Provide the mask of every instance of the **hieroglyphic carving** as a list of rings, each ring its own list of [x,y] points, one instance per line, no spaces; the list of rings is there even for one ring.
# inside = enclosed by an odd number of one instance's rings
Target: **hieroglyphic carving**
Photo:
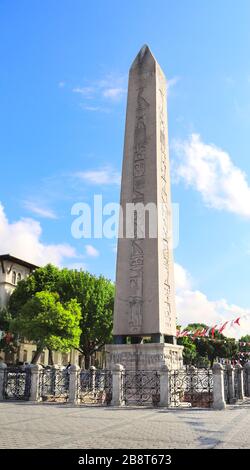
[[[131,254],[129,263],[130,267],[129,286],[130,291],[129,302],[129,326],[131,333],[139,333],[142,327],[143,315],[143,266],[144,262],[143,243],[143,239],[138,236],[138,224],[137,215],[135,212],[134,217],[134,239],[131,240]],[[149,106],[149,104],[143,96],[144,87],[140,87],[138,91],[136,113],[136,123],[134,135],[133,162],[132,203],[144,202],[145,178],[146,135],[146,124],[145,119],[146,115],[146,111]]]
[[[170,263],[169,248],[169,207],[168,209],[169,198],[167,186],[167,158],[166,127],[164,112],[165,102],[165,97],[162,89],[159,89],[159,101],[160,141],[161,175],[161,196],[162,218],[162,241],[163,273],[164,309],[163,313],[165,326],[167,330],[171,329],[171,291],[169,265]]]

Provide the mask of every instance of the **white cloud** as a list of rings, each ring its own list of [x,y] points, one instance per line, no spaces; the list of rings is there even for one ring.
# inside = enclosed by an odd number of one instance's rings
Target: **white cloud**
[[[24,207],[28,210],[41,217],[46,218],[53,219],[57,219],[55,212],[49,209],[41,207],[35,203],[30,201],[24,201]]]
[[[80,262],[77,262],[73,263],[67,263],[66,266],[68,269],[80,271],[82,270],[82,271],[86,270],[87,267],[86,264],[84,264]]]
[[[93,112],[97,112],[110,113],[111,110],[108,108],[103,107],[99,106],[89,106],[81,103],[80,106],[83,109],[87,111]]]
[[[198,134],[192,134],[187,141],[175,141],[173,145],[178,159],[173,163],[174,176],[185,181],[187,185],[192,187],[201,193],[203,200],[207,206],[220,210],[225,210],[249,218],[250,216],[250,187],[248,184],[246,174],[232,162],[229,154],[213,144],[205,144]]]
[[[58,84],[59,89],[60,88],[64,88],[66,84],[64,81],[60,81]]]
[[[100,253],[99,252],[96,248],[91,245],[86,245],[85,247],[87,255],[93,257],[98,257]]]
[[[122,97],[126,94],[127,90],[127,80],[126,76],[114,74],[110,73],[101,79],[93,81],[86,86],[80,87],[80,86],[73,88],[72,92],[80,94],[83,98],[87,99],[98,100],[98,102],[104,98],[107,102],[108,99],[111,102],[116,102],[120,101]],[[95,105],[88,110],[103,110],[103,108]],[[85,110],[88,109],[87,106],[83,106]]]
[[[177,76],[170,79],[167,79],[167,91],[169,95],[169,93],[171,88],[172,88],[179,82],[180,78],[180,77]]]
[[[0,202],[0,245],[2,254],[9,253],[17,257],[38,265],[44,265],[47,263],[52,263],[56,265],[62,265],[64,258],[76,257],[75,249],[67,244],[43,244],[40,239],[41,238],[42,230],[40,223],[30,218],[23,218],[15,222],[10,223],[5,215],[4,208]]]
[[[89,171],[79,172],[75,173],[74,176],[87,182],[98,185],[103,185],[120,184],[120,174],[117,172],[109,168],[104,168],[102,169]]]
[[[119,88],[107,88],[103,90],[103,95],[105,98],[109,98],[112,100],[117,100],[121,99],[124,94],[126,94],[126,90],[127,91],[125,88],[121,88],[117,87]]]
[[[77,87],[72,90],[74,93],[78,93],[82,95],[83,97],[88,98],[92,98],[95,93],[95,87],[89,86],[85,86],[87,87]]]
[[[228,327],[223,331],[226,336],[239,338],[244,335],[250,333],[250,309],[245,309],[236,305],[230,304],[224,299],[212,301],[208,299],[206,295],[200,291],[192,289],[192,282],[190,274],[179,264],[175,264],[176,305],[177,309],[177,323],[182,325],[184,327],[191,323],[204,323],[211,327],[217,324],[221,325],[228,320],[230,321],[240,316],[240,317],[245,316],[245,318],[240,320],[240,326]]]

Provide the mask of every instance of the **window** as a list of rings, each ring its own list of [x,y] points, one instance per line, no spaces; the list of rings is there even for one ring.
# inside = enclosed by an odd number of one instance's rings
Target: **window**
[[[18,273],[17,278],[17,283],[22,280],[20,279],[22,278],[20,273]]]
[[[12,276],[12,283],[15,284],[16,284],[16,273],[17,272],[13,271]]]

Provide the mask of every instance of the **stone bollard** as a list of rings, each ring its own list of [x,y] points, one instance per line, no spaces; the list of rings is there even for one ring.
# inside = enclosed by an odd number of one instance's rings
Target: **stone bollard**
[[[80,367],[77,365],[72,365],[70,366],[69,375],[69,403],[76,404],[78,403],[78,379]]]
[[[37,364],[29,366],[31,375],[30,396],[29,399],[31,401],[39,401],[41,400],[39,386],[39,380],[40,374],[42,370],[43,369],[41,365]]]
[[[231,404],[235,402],[235,386],[234,377],[235,373],[234,368],[231,364],[227,364],[225,369],[225,373],[227,373],[228,377],[228,395],[229,403]]]
[[[237,374],[238,388],[238,394],[237,399],[238,399],[242,400],[244,397],[244,382],[243,373],[244,371],[241,365],[240,364],[236,364],[235,369],[235,373]]]
[[[219,410],[225,409],[226,407],[224,389],[224,373],[223,366],[219,363],[215,363],[212,370],[213,372],[213,408]]]
[[[167,365],[162,365],[160,369],[160,406],[164,407],[168,407],[170,405],[169,388],[169,370]]]
[[[0,401],[4,400],[5,398],[4,391],[5,373],[6,368],[7,370],[7,365],[5,363],[1,362],[0,365]]]
[[[245,373],[246,386],[245,387],[246,392],[246,396],[250,397],[250,362],[247,362],[244,367]]]
[[[124,404],[123,391],[123,378],[124,366],[120,364],[115,364],[112,370],[112,398],[111,405],[114,406],[123,406]]]

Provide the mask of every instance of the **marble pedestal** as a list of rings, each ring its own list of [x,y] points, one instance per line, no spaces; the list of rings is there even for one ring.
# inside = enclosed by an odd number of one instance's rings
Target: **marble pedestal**
[[[111,344],[105,346],[106,356],[106,369],[112,369],[115,364],[121,364],[128,370],[160,370],[161,367],[165,365],[170,369],[178,369],[182,368],[183,364],[182,352],[183,348],[182,346],[165,343],[148,343],[144,344]]]

